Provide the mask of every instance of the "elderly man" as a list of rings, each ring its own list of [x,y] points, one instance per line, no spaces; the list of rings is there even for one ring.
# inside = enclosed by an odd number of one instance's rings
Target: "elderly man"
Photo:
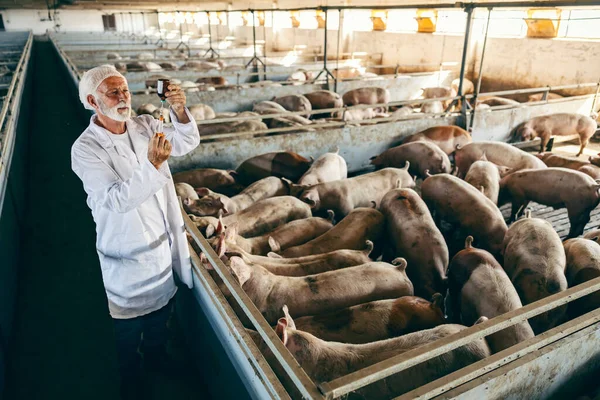
[[[129,388],[139,386],[141,359],[137,351],[143,333],[142,350],[146,367],[163,367],[170,364],[165,349],[167,334],[166,323],[170,313],[170,305],[177,289],[173,274],[174,269],[183,283],[190,287],[192,283],[190,260],[184,226],[167,160],[171,154],[181,156],[193,150],[200,142],[197,125],[185,106],[186,100],[184,92],[175,84],[169,85],[166,95],[173,127],[165,128],[163,136],[157,133],[158,121],[148,114],[131,118],[131,97],[126,79],[110,65],[103,65],[90,70],[83,75],[79,87],[79,97],[85,108],[95,111],[88,127],[72,146],[72,169],[82,181],[97,229],[96,245],[110,313],[113,319],[123,392],[129,392]]]

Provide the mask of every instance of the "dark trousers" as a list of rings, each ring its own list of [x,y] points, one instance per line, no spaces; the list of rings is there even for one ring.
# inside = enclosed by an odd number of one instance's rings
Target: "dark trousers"
[[[141,358],[138,352],[138,348],[142,343],[141,352],[147,354],[152,352],[156,353],[164,350],[169,336],[167,327],[167,323],[172,308],[173,298],[166,306],[149,314],[134,318],[128,319],[113,319],[120,376],[123,383],[135,381],[140,378],[141,370]]]

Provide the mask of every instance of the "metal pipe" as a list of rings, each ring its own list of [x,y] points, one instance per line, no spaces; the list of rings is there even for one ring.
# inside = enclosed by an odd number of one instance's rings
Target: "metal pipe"
[[[472,105],[473,109],[469,118],[467,127],[469,132],[472,132],[475,117],[477,108],[477,100],[481,86],[482,81],[483,69],[484,60],[487,42],[488,37],[488,33],[491,16],[492,8],[488,8],[488,13],[485,31],[480,63],[478,77],[473,98],[473,103]]]
[[[463,94],[463,86],[466,70],[468,50],[469,51],[470,34],[473,22],[472,16],[474,8],[468,5],[464,8],[467,13],[466,24],[462,56],[458,90],[458,94],[461,98],[461,112],[466,129],[467,127],[466,104],[466,100]],[[450,109],[454,104],[454,100],[449,107]],[[445,111],[449,111],[448,109]]]
[[[600,81],[599,79],[597,86],[594,98],[593,97],[590,114],[592,116],[596,114],[595,107],[597,100],[598,96],[600,93]]]
[[[600,290],[600,276],[577,286],[534,302],[515,310],[508,312],[449,336],[421,346],[349,374],[319,385],[322,393],[329,399],[338,397],[377,381],[406,370],[411,367],[434,358],[471,342],[477,340],[506,328],[563,305],[594,292]]]
[[[336,66],[336,71],[334,85],[334,91],[337,92],[337,86],[339,71],[340,48],[341,46],[341,36],[342,26],[344,22],[343,11],[344,10],[338,10],[338,24],[337,43]]]

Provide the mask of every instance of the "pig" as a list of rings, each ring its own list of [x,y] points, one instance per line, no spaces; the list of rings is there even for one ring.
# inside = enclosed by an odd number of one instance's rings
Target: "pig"
[[[457,224],[464,233],[474,236],[483,248],[495,255],[499,254],[502,248],[502,243],[507,227],[501,212],[493,202],[476,189],[466,182],[450,174],[440,174],[426,178],[421,186],[422,198],[431,210],[435,210],[436,218],[443,219],[452,224]]]
[[[539,93],[537,94],[529,95],[528,98],[528,102],[537,102],[542,100],[544,94],[543,93]],[[549,92],[547,95],[547,100],[553,100],[562,98],[564,97],[560,95],[555,93]]]
[[[186,183],[182,182],[178,183],[175,183],[175,189],[177,196],[181,197],[182,200],[188,198],[194,200],[199,198],[198,195],[192,186]]]
[[[597,242],[599,242],[600,238],[600,229],[593,229],[584,234],[583,237],[584,238]]]
[[[186,92],[198,92],[199,90],[199,88],[197,84],[191,81],[186,80],[182,82],[180,86],[182,90],[183,90]]]
[[[142,104],[139,108],[138,106],[137,113],[138,115],[149,114],[147,115],[152,115],[153,112],[158,109],[156,106],[150,103],[145,103],[147,104]]]
[[[498,204],[499,191],[501,178],[507,175],[510,171],[509,167],[499,166],[488,161],[484,153],[480,160],[473,163],[470,167],[465,177],[465,181],[467,182],[477,189],[481,190],[484,195],[491,200],[494,204]]]
[[[595,133],[597,128],[597,124],[595,120],[587,116],[573,113],[557,113],[554,114],[536,117],[518,126],[514,134],[513,138],[517,140],[524,141],[532,140],[537,137],[541,138],[540,153],[543,152],[552,136],[579,135],[580,149],[576,156],[578,156],[582,154],[590,139]]]
[[[257,236],[270,232],[280,226],[292,221],[299,219],[307,218],[311,216],[311,210],[306,204],[291,196],[281,196],[277,197],[269,198],[258,201],[249,207],[237,213],[225,216],[222,220],[226,227],[236,223],[240,235],[246,238]],[[198,217],[194,216],[192,219],[200,229],[205,229],[206,237],[211,237],[219,227],[221,221],[213,217]]]
[[[159,64],[163,70],[168,71],[176,71],[179,69],[178,65],[172,62],[160,62]]]
[[[306,125],[312,124],[312,121],[308,119],[301,116],[297,115],[290,114],[285,116],[277,117],[271,119],[267,119],[269,127],[270,129],[285,128],[293,126],[303,127]]]
[[[182,182],[187,183],[193,187],[206,187],[212,190],[228,195],[233,195],[239,193],[243,187],[237,181],[237,172],[232,170],[226,170],[206,168],[201,168],[199,169],[185,171],[173,174],[173,181],[176,183]]]
[[[251,158],[244,161],[236,170],[241,181],[249,184],[266,177],[270,176],[283,177],[292,181],[296,181],[307,172],[311,164],[309,160],[293,152],[286,151],[284,152],[275,152],[262,154]]]
[[[590,163],[596,166],[600,166],[600,152],[598,155],[594,156],[590,156],[588,160],[589,160]]]
[[[458,333],[467,328],[461,325],[446,324],[430,329],[412,333],[398,337],[364,344],[348,344],[324,341],[308,333],[296,329],[293,321],[288,314],[277,322],[276,333],[296,360],[314,382],[327,382],[427,344]],[[485,358],[490,355],[490,351],[484,339],[479,339],[449,352],[352,392],[361,398],[373,400],[393,398]],[[266,345],[253,335],[254,339],[269,361],[273,357]]]
[[[382,233],[384,218],[380,212],[371,208],[356,208],[331,229],[322,235],[310,241],[298,246],[290,247],[280,253],[284,257],[300,257],[315,254],[327,253],[335,250],[344,249],[358,250],[363,248],[365,241],[368,240],[377,243]],[[277,242],[274,238],[273,240],[275,247]]]
[[[355,109],[348,109],[335,113],[335,118],[346,122],[350,122],[367,120],[375,118],[379,116],[387,117],[387,114],[382,113],[373,108],[357,108]]]
[[[379,204],[382,197],[390,190],[402,187],[412,188],[416,185],[408,172],[409,162],[404,169],[393,168],[387,168],[374,172],[333,182],[320,183],[304,190],[299,198],[306,203],[316,212],[323,210],[333,210],[337,217],[344,217],[357,207],[368,207]]]
[[[453,93],[451,88],[445,87],[430,87],[426,88],[422,88],[422,97],[426,99],[430,99],[450,97],[457,95]]]
[[[273,114],[286,113],[287,111],[283,106],[275,102],[271,101],[262,101],[253,105],[253,111],[262,114]]]
[[[273,231],[262,235],[247,239],[237,235],[237,226],[234,225],[225,231],[225,240],[234,243],[237,247],[242,249],[246,252],[255,255],[265,256],[272,251],[278,252],[294,246],[301,245],[311,240],[324,234],[331,229],[333,225],[331,220],[318,217],[311,217],[306,219],[295,220],[279,227]],[[333,217],[333,212],[330,216]]]
[[[445,108],[444,104],[440,101],[431,101],[422,104],[420,110],[421,113],[430,114],[440,114],[444,112]]]
[[[220,76],[213,76],[211,77],[201,77],[196,80],[196,83],[208,85],[211,85],[224,86],[228,85],[228,82],[224,77]]]
[[[531,303],[567,289],[567,280],[565,276],[566,259],[565,252],[560,238],[550,223],[542,219],[530,217],[530,211],[526,217],[512,224],[508,230],[503,242],[504,269],[515,287],[524,305]],[[561,306],[530,319],[530,324],[536,334],[541,333],[561,323],[566,311],[566,306]]]
[[[313,110],[329,109],[342,108],[344,104],[342,99],[340,95],[334,92],[326,90],[321,90],[313,92],[304,94],[310,103]],[[312,117],[313,118],[329,117],[331,114],[313,114]]]
[[[159,109],[161,108],[156,108],[151,114],[155,119],[159,119],[161,114],[162,114],[163,120],[166,124],[170,122],[170,113],[169,109],[165,108]]]
[[[213,119],[217,117],[214,111],[210,106],[203,104],[195,104],[188,107],[190,113],[195,121],[199,121]]]
[[[273,197],[289,195],[290,189],[287,183],[276,177],[267,177],[256,182],[250,185],[237,195],[230,198],[226,196],[213,193],[210,189],[202,187],[195,189],[200,198],[194,201],[191,199],[184,199],[184,203],[192,214],[199,216],[218,216],[221,210],[226,214],[231,214],[239,212],[249,207],[260,200]],[[217,196],[220,200],[219,204],[215,204],[214,200]]]
[[[161,71],[162,69],[162,68],[159,64],[152,62],[145,62],[143,63],[139,63],[142,64],[143,71]]]
[[[550,152],[538,153],[537,155],[548,167],[559,167],[577,170],[590,176],[594,179],[600,179],[600,168],[588,162],[577,158],[558,155]]]
[[[473,82],[465,78],[463,80],[463,92],[462,94],[458,92],[459,85],[460,83],[460,79],[459,78],[455,79],[451,82],[451,88],[453,92],[452,95],[454,96],[458,95],[462,95],[473,94],[474,92],[474,86]]]
[[[492,96],[488,97],[482,97],[477,100],[477,104],[484,104],[488,105],[492,107],[497,106],[519,106],[522,104],[517,101],[511,99],[500,97],[495,96]]]
[[[396,265],[379,262],[372,262],[365,264],[303,277],[295,277],[275,275],[258,264],[249,265],[241,257],[233,256],[229,259],[229,266],[240,285],[269,323],[274,324],[277,320],[284,305],[288,306],[291,312],[299,316],[314,315],[372,301],[399,297],[413,294],[413,287],[405,273],[406,261],[399,260]]]
[[[106,54],[107,60],[121,60],[122,58],[118,53],[112,52],[110,52]]]
[[[436,226],[426,205],[416,192],[411,189],[396,189],[390,191],[383,197],[379,208],[385,218],[386,231],[390,244],[385,246],[384,255],[384,260],[388,260],[401,255],[407,260],[408,264],[407,274],[413,283],[416,295],[426,298],[430,298],[436,293],[446,293],[446,272],[449,260],[448,248],[443,236]]]
[[[246,121],[203,124],[198,124],[198,128],[201,135],[214,135],[231,133],[242,132],[254,132],[267,130],[269,128],[262,121],[252,120],[244,120]]]
[[[206,61],[190,60],[185,62],[185,64],[179,70],[190,70],[205,71],[216,70],[220,69],[220,65],[218,63]]]
[[[428,141],[418,141],[400,145],[387,150],[378,156],[371,158],[371,164],[377,168],[388,167],[399,167],[408,162],[410,165],[409,171],[412,175],[416,175],[421,178],[425,177],[425,171],[429,171],[431,174],[444,173],[451,173],[451,167],[450,161],[446,153],[439,148],[436,144]]]
[[[304,70],[299,70],[294,72],[285,80],[289,81],[294,82],[305,82],[307,79],[306,74]]]
[[[345,179],[347,178],[347,164],[343,157],[339,155],[339,148],[334,152],[326,153],[321,156],[313,163],[309,169],[298,181],[298,185],[305,185],[305,186]]]
[[[143,53],[139,53],[136,58],[139,60],[150,60],[155,58],[154,54],[150,52],[141,52]]]
[[[419,141],[427,141],[435,143],[440,148],[448,155],[454,154],[458,145],[462,147],[472,142],[471,134],[467,131],[457,126],[435,126],[410,136],[402,142],[404,144]]]
[[[123,73],[127,72],[127,68],[128,68],[126,63],[122,62],[118,62],[114,64],[115,69],[119,72]]]
[[[362,104],[368,105],[381,104],[385,104],[390,102],[390,94],[387,89],[378,87],[364,87],[362,88],[354,89],[347,92],[341,97],[345,106],[352,106]],[[387,106],[376,107],[376,112],[387,112]]]
[[[294,258],[284,258],[274,253],[269,253],[267,257],[249,254],[240,247],[233,243],[227,242],[222,234],[223,239],[217,242],[214,246],[220,255],[235,255],[239,256],[247,263],[260,265],[275,275],[288,276],[306,276],[368,263],[372,261],[369,256],[373,249],[373,243],[369,241],[365,242],[363,249],[359,250],[350,250],[346,249],[333,251],[328,253],[318,254]]]
[[[309,118],[312,107],[310,102],[305,96],[301,95],[288,95],[280,97],[275,97],[271,100],[280,105],[288,111],[297,112],[302,112],[306,111],[305,118]]]
[[[571,225],[568,237],[572,238],[582,234],[585,226],[590,219],[590,212],[600,203],[599,186],[591,177],[581,172],[562,168],[547,168],[542,170],[523,170],[504,177],[500,182],[501,191],[509,195],[512,201],[511,221],[520,215],[522,210],[532,201],[556,208],[566,207]]]
[[[541,160],[534,156],[509,144],[505,143],[490,141],[483,141],[466,144],[465,146],[459,144],[456,146],[455,157],[455,162],[459,177],[464,178],[472,163],[478,161],[485,154],[487,159],[492,163],[510,168],[512,172],[518,171],[522,169],[543,169],[548,168]]]
[[[360,344],[384,340],[414,332],[433,328],[446,322],[441,306],[444,298],[437,292],[431,302],[416,296],[406,296],[396,299],[380,300],[350,307],[325,314],[301,317],[294,320],[297,329],[311,334],[325,341]]]
[[[406,105],[408,106],[403,106],[394,111],[390,116],[394,118],[399,118],[410,115],[414,113],[414,109],[410,106]]]
[[[469,235],[465,242],[465,249],[457,253],[451,261],[448,274],[449,288],[449,295],[448,304],[452,305],[453,315],[463,323],[469,326],[482,317],[492,318],[522,307],[522,303],[513,284],[502,267],[491,254],[486,251],[472,247],[473,237]],[[535,336],[529,323],[524,321],[488,336],[486,338],[492,352],[496,353]]]
[[[584,238],[575,238],[567,240],[563,243],[566,255],[566,276],[569,287],[573,287],[593,279],[600,277],[600,245],[595,241]],[[589,295],[569,303],[568,308],[569,314],[573,317],[577,317],[600,307],[600,291],[596,291]],[[597,231],[595,235],[596,241],[598,236]]]

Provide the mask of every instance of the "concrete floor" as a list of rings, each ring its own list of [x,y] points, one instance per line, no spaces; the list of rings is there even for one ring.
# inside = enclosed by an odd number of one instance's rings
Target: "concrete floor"
[[[19,273],[19,284],[12,344],[9,348],[5,400],[50,400],[55,399],[102,400],[119,398],[117,369],[112,322],[109,315],[95,245],[95,228],[81,183],[70,167],[70,146],[89,123],[89,116],[81,112],[82,106],[75,96],[63,66],[49,42],[36,42],[33,51],[33,97],[32,128],[29,139],[30,174],[27,183],[30,195],[27,206],[30,211],[26,222],[27,232],[22,263]],[[147,376],[146,380],[153,393],[152,399],[208,399],[205,386],[187,358],[177,321],[172,321],[173,341],[173,352],[188,366],[186,375],[172,380],[159,376]]]

